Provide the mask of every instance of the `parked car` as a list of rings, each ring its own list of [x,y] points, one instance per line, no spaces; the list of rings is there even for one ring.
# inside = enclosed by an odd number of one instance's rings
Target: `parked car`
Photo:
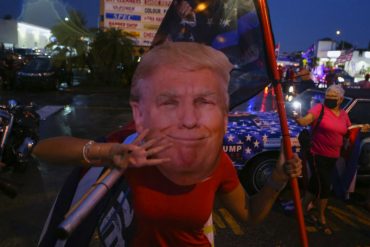
[[[45,89],[54,90],[58,88],[60,84],[60,70],[53,65],[52,60],[48,57],[35,57],[28,63],[19,71],[17,72],[16,85],[16,89],[33,88],[39,88]]]
[[[355,83],[354,77],[350,76],[346,71],[342,70],[336,70],[335,73],[336,73],[337,83],[343,86],[345,88],[352,87],[356,86],[355,85],[354,81]]]
[[[229,120],[227,132],[224,138],[224,150],[232,159],[235,166],[238,170],[241,182],[249,193],[253,194],[261,189],[274,168],[278,157],[281,144],[281,132],[279,118],[278,114],[275,109],[266,110],[264,107],[256,108],[250,106],[254,104],[255,98],[252,98],[236,109],[229,114]],[[307,89],[296,97],[290,102],[286,104],[286,108],[293,152],[300,153],[300,147],[297,136],[303,127],[297,125],[293,119],[293,111],[299,111],[303,116],[315,104],[323,102],[325,95],[325,89]],[[370,104],[370,90],[366,90],[348,89],[344,100],[342,106],[348,113],[353,124],[359,124],[370,123],[370,116],[369,112]],[[361,153],[358,165],[358,177],[370,176],[370,138],[368,133],[362,136]]]

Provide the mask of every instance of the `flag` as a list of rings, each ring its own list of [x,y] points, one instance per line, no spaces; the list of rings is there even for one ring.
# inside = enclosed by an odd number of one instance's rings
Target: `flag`
[[[348,144],[344,143],[341,156],[338,160],[332,176],[333,186],[334,193],[340,198],[347,199],[348,193],[351,192],[351,187],[353,187],[356,178],[357,170],[357,166],[360,155],[361,149],[361,135],[360,128],[351,128],[349,132]]]
[[[342,64],[351,60],[353,55],[354,49],[352,48],[353,49],[343,51],[340,56],[336,59],[336,63],[338,64]]]
[[[275,46],[275,57],[278,58],[280,50],[280,43],[277,43]]]
[[[271,77],[266,60],[266,50],[262,27],[259,17],[259,13],[254,0],[234,1],[208,0],[204,1],[190,0],[180,0],[178,1],[173,1],[166,14],[153,40],[153,46],[161,43],[165,41],[182,41],[203,43],[221,51],[228,57],[234,68],[231,72],[231,76],[229,88],[230,102],[231,109],[236,106],[244,102],[258,93],[267,85],[271,82]],[[185,21],[180,18],[176,9],[182,1],[186,1],[194,11],[194,16],[184,18],[192,20]]]

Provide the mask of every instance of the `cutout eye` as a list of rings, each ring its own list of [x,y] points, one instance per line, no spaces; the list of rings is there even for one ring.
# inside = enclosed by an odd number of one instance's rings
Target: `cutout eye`
[[[167,100],[166,100],[160,103],[160,105],[169,106],[174,106],[178,104],[179,103],[175,100],[169,99]]]
[[[199,98],[195,100],[195,103],[198,104],[215,104],[212,100],[205,98]]]

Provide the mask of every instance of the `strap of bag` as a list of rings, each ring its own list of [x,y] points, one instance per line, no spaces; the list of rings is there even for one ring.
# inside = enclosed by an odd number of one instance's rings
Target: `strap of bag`
[[[324,113],[324,106],[322,103],[322,108],[318,119],[316,125],[313,127],[312,132],[312,136],[319,125],[323,117]]]

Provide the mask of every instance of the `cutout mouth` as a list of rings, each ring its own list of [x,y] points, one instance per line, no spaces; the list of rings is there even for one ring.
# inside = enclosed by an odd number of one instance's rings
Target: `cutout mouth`
[[[167,135],[169,138],[175,141],[186,142],[197,142],[205,140],[207,138],[206,136],[194,135]]]

